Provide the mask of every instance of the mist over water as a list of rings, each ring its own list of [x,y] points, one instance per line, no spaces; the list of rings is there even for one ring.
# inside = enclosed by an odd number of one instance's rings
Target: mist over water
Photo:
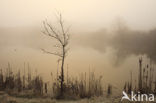
[[[43,53],[40,49],[43,48],[52,51],[54,50],[53,45],[55,45],[55,41],[42,34],[42,21],[46,19],[52,23],[56,23],[55,16],[55,11],[61,11],[65,20],[65,24],[71,25],[70,34],[71,32],[70,50],[66,59],[65,64],[65,72],[68,63],[69,67],[69,71],[70,75],[78,75],[82,72],[88,72],[90,68],[96,71],[98,75],[103,75],[104,80],[104,84],[109,83],[120,86],[129,78],[129,73],[131,69],[134,74],[137,74],[138,68],[138,59],[142,54],[145,59],[145,63],[150,57],[153,62],[156,62],[156,57],[155,55],[156,51],[155,47],[156,41],[156,20],[155,22],[156,15],[155,8],[156,1],[154,0],[146,1],[148,0],[139,0],[135,1],[129,0],[121,0],[117,1],[111,0],[99,0],[97,3],[97,0],[81,0],[77,1],[67,0],[68,1],[55,0],[51,1],[51,0],[44,1],[40,0],[29,1],[21,0],[16,0],[12,1],[8,0],[2,0],[0,3],[0,16],[1,14],[0,23],[1,21],[0,28],[0,68],[6,68],[8,61],[16,72],[19,69],[23,69],[24,62],[30,64],[32,71],[35,71],[37,68],[38,73],[44,77],[46,81],[50,81],[50,71],[56,73],[57,66],[57,62],[58,58],[55,56]],[[123,23],[118,21],[118,17],[124,20],[126,21]]]
[[[122,26],[124,27],[120,27],[116,30],[111,31],[105,29],[101,30],[91,33],[88,34],[81,37],[80,37],[81,39],[81,43],[79,39],[77,42],[78,45],[78,42],[80,42],[79,44],[84,47],[88,47],[93,49],[101,53],[105,53],[107,48],[111,48],[113,49],[115,54],[119,60],[117,61],[122,62],[122,61],[130,56],[134,55],[136,56],[141,55],[145,55],[149,58],[154,62],[156,61],[156,55],[155,57],[156,50],[154,46],[155,46],[156,40],[156,29],[146,30],[148,31],[140,30],[135,30]]]
[[[72,76],[79,76],[80,73],[88,72],[89,68],[97,73],[97,75],[103,75],[103,83],[110,83],[116,86],[120,87],[125,81],[129,79],[129,72],[132,70],[134,73],[134,78],[137,73],[138,67],[138,58],[142,56],[145,60],[150,57],[152,61],[155,62],[155,50],[154,46],[155,42],[155,29],[146,31],[140,30],[134,30],[124,26],[122,28],[112,29],[101,29],[97,31],[91,32],[80,32],[78,36],[77,34],[72,35],[70,43],[70,50],[66,59],[65,66],[65,72],[67,69],[67,64],[69,67],[69,74]],[[55,56],[41,52],[41,48],[43,48],[52,51],[54,50],[53,46],[56,43],[52,41],[46,36],[41,33],[39,28],[36,29],[32,28],[5,28],[1,29],[2,34],[1,43],[1,59],[0,59],[2,68],[6,68],[9,61],[15,71],[19,69],[23,70],[23,66],[24,62],[29,63],[31,67],[34,72],[37,70],[39,74],[43,76],[46,81],[50,81],[50,75],[51,71],[55,75],[57,68],[57,62],[58,58]],[[116,80],[121,80],[120,82]]]

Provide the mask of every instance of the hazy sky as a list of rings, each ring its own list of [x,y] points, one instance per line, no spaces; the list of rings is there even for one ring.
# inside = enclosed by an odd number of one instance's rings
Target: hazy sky
[[[127,75],[129,74],[130,70],[136,70],[138,67],[138,57],[140,54],[150,56],[155,54],[156,49],[154,49],[155,39],[155,31],[150,31],[156,27],[156,11],[156,0],[0,0],[0,55],[0,59],[1,67],[5,67],[9,61],[15,69],[23,68],[23,62],[29,62],[33,69],[37,69],[45,76],[50,77],[50,71],[56,71],[57,57],[42,53],[39,48],[44,48],[50,50],[53,45],[51,41],[41,33],[42,27],[42,21],[46,19],[46,18],[50,21],[55,21],[55,15],[56,11],[60,11],[64,18],[67,25],[71,25],[71,33],[73,34],[70,46],[71,48],[65,66],[69,65],[70,73],[79,73],[83,71],[88,71],[89,67],[95,69],[98,73],[103,75],[105,82],[112,83],[119,85],[125,81],[117,81],[124,78],[127,79]],[[127,35],[120,34],[112,37],[113,31],[104,28],[114,28],[117,20],[123,21],[131,30],[121,31]],[[122,65],[115,67],[116,61],[120,59],[121,60],[118,56],[123,57]],[[128,56],[128,60],[124,58]],[[156,59],[155,55],[152,59]],[[142,31],[147,30],[147,33]],[[128,40],[125,43],[124,39]],[[146,47],[143,47],[145,43]],[[141,30],[139,32],[136,30]],[[125,53],[123,51],[126,49]],[[120,55],[115,55],[118,53]],[[150,36],[146,36],[150,34]],[[146,42],[142,41],[145,40]]]
[[[85,26],[86,28],[89,26],[95,28],[103,27],[109,25],[110,25],[111,22],[117,18],[122,18],[132,27],[141,29],[141,28],[145,29],[155,27],[156,23],[155,19],[156,17],[156,11],[155,13],[156,7],[156,1],[154,0],[97,0],[45,0],[0,0],[0,26],[26,26],[38,24],[47,17],[52,17],[56,10],[57,11],[61,11],[65,19],[72,23],[69,24],[75,25],[79,25],[80,27]]]

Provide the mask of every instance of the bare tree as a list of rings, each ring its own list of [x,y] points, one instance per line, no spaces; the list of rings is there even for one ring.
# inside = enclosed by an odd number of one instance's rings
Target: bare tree
[[[62,62],[61,67],[61,73],[60,77],[61,81],[61,95],[63,94],[63,90],[64,76],[64,64],[65,58],[67,54],[68,48],[67,48],[69,41],[70,36],[69,33],[69,28],[65,29],[64,25],[64,21],[63,21],[61,13],[58,13],[57,20],[58,18],[58,23],[59,27],[57,29],[56,26],[52,25],[48,22],[46,21],[48,20],[43,21],[44,30],[43,33],[44,34],[56,40],[57,44],[54,46],[56,50],[52,52],[50,52],[44,49],[41,50],[46,53],[55,55],[60,57]]]

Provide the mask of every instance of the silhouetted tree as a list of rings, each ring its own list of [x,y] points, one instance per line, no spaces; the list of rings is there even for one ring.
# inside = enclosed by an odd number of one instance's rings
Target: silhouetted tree
[[[64,24],[64,20],[63,22],[62,16],[59,12],[58,15],[58,23],[60,27],[59,30],[57,27],[57,30],[54,26],[54,25],[49,24],[47,21],[43,21],[44,30],[43,33],[44,34],[56,40],[57,42],[58,43],[54,46],[56,49],[56,50],[52,52],[47,51],[44,49],[41,50],[44,51],[46,53],[55,55],[60,57],[62,62],[61,67],[61,73],[60,77],[61,81],[60,79],[61,87],[61,96],[63,93],[64,77],[64,64],[65,58],[67,54],[68,48],[67,50],[67,46],[69,42],[69,36],[70,38],[69,32],[69,28],[67,29],[65,29]]]

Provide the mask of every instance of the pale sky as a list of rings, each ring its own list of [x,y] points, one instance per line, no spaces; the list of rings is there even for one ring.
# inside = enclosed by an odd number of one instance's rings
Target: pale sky
[[[23,26],[36,25],[40,24],[42,20],[46,18],[51,17],[55,14],[56,11],[61,11],[66,21],[72,22],[69,24],[76,25],[82,27],[82,25],[86,27],[90,26],[94,28],[101,28],[111,24],[111,22],[117,18],[123,18],[127,23],[129,25],[132,27],[142,29],[148,29],[156,26],[156,20],[155,22],[156,14],[156,1],[154,0],[0,0],[0,25],[1,27],[6,26]]]

